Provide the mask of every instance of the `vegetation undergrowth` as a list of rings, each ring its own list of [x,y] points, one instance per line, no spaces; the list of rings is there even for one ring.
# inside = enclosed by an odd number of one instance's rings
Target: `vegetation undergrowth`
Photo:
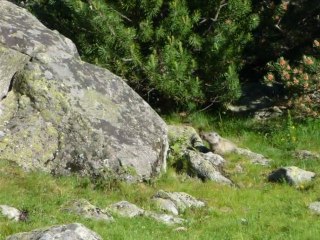
[[[25,173],[15,166],[3,160],[0,161],[0,203],[9,205],[29,211],[29,219],[25,222],[15,223],[0,216],[0,240],[15,233],[53,225],[80,222],[99,234],[105,239],[317,239],[320,233],[320,222],[318,216],[311,214],[307,205],[320,197],[319,178],[305,189],[297,189],[286,184],[273,184],[266,181],[266,175],[276,167],[294,165],[318,173],[320,172],[320,163],[314,159],[302,160],[296,159],[291,152],[296,149],[318,150],[320,139],[320,120],[308,120],[298,123],[293,121],[288,114],[286,119],[265,123],[255,123],[251,120],[238,119],[234,118],[209,118],[202,113],[189,119],[194,126],[207,130],[214,130],[243,147],[247,147],[272,159],[274,163],[269,167],[265,167],[251,164],[247,159],[234,155],[227,156],[226,172],[238,186],[236,187],[223,186],[212,182],[203,182],[197,179],[193,179],[183,174],[178,174],[171,168],[155,182],[134,184],[116,183],[116,187],[106,184],[104,188],[97,188],[87,179],[74,176],[56,178],[44,173]],[[203,209],[191,209],[181,216],[189,220],[185,225],[187,231],[177,232],[174,227],[167,226],[145,217],[130,219],[116,217],[115,222],[109,223],[85,219],[73,214],[64,212],[62,206],[72,200],[84,198],[100,208],[104,208],[117,201],[126,200],[148,210],[156,210],[151,201],[152,195],[161,189],[171,191],[181,191],[186,192],[206,202],[208,206]],[[177,121],[176,117],[171,117],[167,122]]]

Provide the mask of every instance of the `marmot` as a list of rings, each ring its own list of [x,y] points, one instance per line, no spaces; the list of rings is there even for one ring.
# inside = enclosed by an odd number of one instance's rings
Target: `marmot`
[[[211,132],[207,133],[201,132],[200,135],[203,139],[209,143],[211,151],[222,156],[229,153],[235,153],[244,156],[248,157],[251,161],[252,163],[264,165],[269,165],[270,160],[265,157],[261,154],[253,152],[251,150],[243,148],[237,147],[235,144],[228,140],[221,137],[218,133],[214,132]]]
[[[228,140],[221,137],[218,133],[214,132],[211,132],[207,133],[201,132],[200,135],[204,140],[208,142],[210,147],[211,151],[220,155],[224,155],[229,153],[236,152],[238,148],[237,147],[235,144]]]

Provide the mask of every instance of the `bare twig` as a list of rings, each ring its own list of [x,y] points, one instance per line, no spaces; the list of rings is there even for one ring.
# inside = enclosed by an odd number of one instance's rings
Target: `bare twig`
[[[204,108],[197,111],[196,112],[196,113],[205,111],[210,108],[213,104],[219,102],[217,99],[220,97],[215,97],[211,102],[209,105]]]
[[[223,7],[227,5],[226,0],[221,0],[221,2],[220,3],[217,11],[214,18],[209,18],[214,22],[216,22],[218,19],[220,12]]]

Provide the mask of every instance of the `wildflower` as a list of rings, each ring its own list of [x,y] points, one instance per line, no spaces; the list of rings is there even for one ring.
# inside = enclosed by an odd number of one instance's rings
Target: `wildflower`
[[[303,74],[303,79],[306,81],[310,80],[309,79],[309,77],[307,73]]]
[[[288,80],[290,79],[290,75],[287,71],[284,75],[285,79]]]
[[[282,56],[279,61],[280,66],[284,66],[286,63],[286,62]]]
[[[304,101],[308,103],[312,102],[311,101],[311,98],[309,96],[305,96],[305,97]]]
[[[299,71],[296,67],[295,69],[294,67],[293,72],[295,74],[299,73]]]
[[[303,89],[307,89],[309,87],[309,83],[304,83],[303,87],[305,88]]]
[[[293,78],[293,82],[296,86],[297,85],[299,84],[299,80],[297,78]]]
[[[287,70],[291,70],[291,68],[289,64],[287,67]]]
[[[269,81],[273,81],[274,79],[274,75],[271,73],[269,73],[267,74],[267,78]]]
[[[288,9],[289,2],[283,2],[281,5],[282,9],[285,11],[289,10]]]
[[[303,56],[303,60],[306,65],[312,65],[314,63],[312,59],[309,57]]]
[[[318,40],[314,40],[313,44],[315,47],[319,47],[320,46],[320,42]]]

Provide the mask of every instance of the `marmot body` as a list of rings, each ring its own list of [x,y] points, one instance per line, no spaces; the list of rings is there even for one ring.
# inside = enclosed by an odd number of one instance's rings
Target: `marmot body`
[[[224,155],[232,152],[236,152],[237,151],[237,147],[235,144],[228,140],[221,137],[218,133],[214,132],[210,132],[208,133],[202,133],[200,134],[203,139],[209,143],[211,151],[220,155]]]

